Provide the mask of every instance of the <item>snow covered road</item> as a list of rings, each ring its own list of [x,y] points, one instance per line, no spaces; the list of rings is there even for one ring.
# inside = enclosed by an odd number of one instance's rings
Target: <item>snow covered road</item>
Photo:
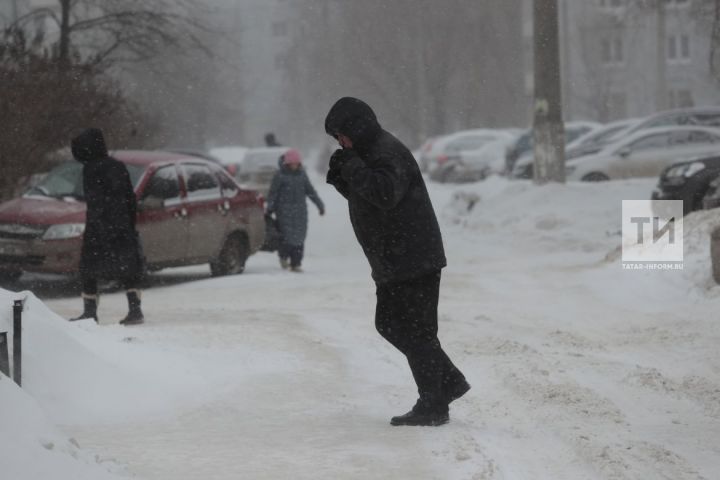
[[[709,480],[720,478],[720,330],[715,313],[720,302],[720,289],[710,287],[701,244],[694,245],[683,272],[624,272],[613,254],[618,242],[620,199],[647,198],[651,182],[538,187],[493,179],[460,189],[482,197],[470,212],[464,199],[452,199],[457,187],[431,185],[431,195],[440,214],[449,262],[441,289],[440,340],[474,387],[468,395],[451,406],[451,424],[440,428],[391,428],[389,417],[407,410],[415,401],[414,387],[404,359],[373,331],[374,292],[366,265],[337,196],[316,180],[321,195],[329,205],[327,217],[312,216],[304,275],[281,272],[274,256],[260,253],[249,260],[246,274],[227,278],[195,280],[206,268],[177,269],[167,275],[186,275],[194,281],[148,290],[143,301],[148,324],[134,329],[110,325],[72,325],[85,338],[99,341],[96,354],[124,372],[123,383],[110,395],[102,381],[90,401],[81,389],[47,390],[30,372],[28,390],[64,431],[84,448],[144,479],[377,479],[636,479]],[[102,324],[121,318],[126,307],[123,294],[104,295],[100,308]],[[46,301],[50,308],[66,318],[80,307],[77,297]],[[133,386],[126,362],[145,380],[169,387]]]

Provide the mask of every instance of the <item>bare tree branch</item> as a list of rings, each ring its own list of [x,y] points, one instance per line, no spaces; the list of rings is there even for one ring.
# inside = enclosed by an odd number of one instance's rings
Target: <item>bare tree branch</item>
[[[51,19],[60,28],[58,53],[61,63],[67,63],[69,56],[92,59],[92,63],[107,69],[117,62],[143,62],[161,54],[170,48],[185,52],[199,51],[207,55],[212,54],[202,37],[207,34],[215,33],[200,19],[206,12],[195,2],[184,0],[175,1],[155,0],[151,2],[134,0],[58,0],[59,9],[44,7],[35,9],[19,19],[16,23],[24,28],[34,19],[43,18]]]

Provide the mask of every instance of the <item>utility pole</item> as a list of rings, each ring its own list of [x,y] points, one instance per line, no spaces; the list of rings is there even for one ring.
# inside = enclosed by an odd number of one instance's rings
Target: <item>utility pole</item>
[[[561,20],[560,40],[562,43],[562,60],[561,65],[563,106],[566,113],[572,112],[572,107],[571,103],[572,99],[572,87],[571,80],[572,78],[570,42],[570,24],[568,14],[568,0],[559,0],[561,4],[560,16]]]
[[[715,0],[713,7],[713,16],[710,60],[710,70],[716,80],[720,79],[720,0]]]
[[[72,6],[71,0],[60,0],[60,6],[61,10],[60,14],[61,20],[60,25],[59,46],[58,57],[61,68],[65,69],[69,65],[70,55],[70,10]]]
[[[19,17],[18,3],[18,0],[12,0],[12,19],[14,25],[17,21]]]
[[[543,184],[549,182],[565,182],[564,126],[562,116],[562,109],[558,20],[558,11],[557,0],[534,0],[534,88],[535,92],[534,115],[534,183]]]
[[[414,55],[415,77],[415,92],[418,105],[419,122],[418,127],[418,141],[423,142],[428,136],[430,132],[428,119],[429,115],[428,102],[429,95],[427,85],[427,65],[425,55],[425,44],[427,31],[423,27],[422,21],[424,14],[417,10],[410,14],[414,15],[415,25],[415,29],[413,33],[415,37]],[[433,112],[437,115],[439,112]]]
[[[655,107],[657,111],[665,110],[667,106],[667,77],[666,73],[667,51],[667,37],[666,32],[667,28],[665,4],[665,0],[656,0],[657,17],[656,36],[656,80],[655,103]],[[678,50],[675,54],[679,54]]]

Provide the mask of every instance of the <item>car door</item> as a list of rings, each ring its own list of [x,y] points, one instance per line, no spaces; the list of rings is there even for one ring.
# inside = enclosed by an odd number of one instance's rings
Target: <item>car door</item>
[[[185,163],[181,167],[185,182],[187,194],[187,199],[189,250],[188,257],[197,262],[203,262],[218,255],[224,241],[227,224],[227,213],[223,206],[223,200],[218,180],[207,164]]]
[[[144,253],[150,266],[165,266],[182,264],[187,255],[188,243],[188,233],[187,210],[183,202],[177,170],[175,165],[166,165],[154,171],[139,193],[139,211],[137,223],[137,228],[143,243]]]
[[[671,144],[671,133],[667,132],[657,133],[647,135],[636,140],[625,147],[620,149],[618,153],[618,159],[615,163],[617,171],[613,178],[645,177],[658,175],[662,169],[658,160],[667,154],[667,150]]]
[[[265,231],[265,221],[262,208],[258,202],[258,194],[254,191],[243,190],[224,172],[218,169],[215,172],[219,179],[223,198],[223,206],[227,212],[228,229],[226,235],[233,231],[239,230],[245,232],[247,235],[251,248],[262,243]]]

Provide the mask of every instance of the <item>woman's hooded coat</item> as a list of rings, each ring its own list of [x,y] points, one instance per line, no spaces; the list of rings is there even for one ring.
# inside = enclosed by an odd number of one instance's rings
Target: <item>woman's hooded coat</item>
[[[282,157],[279,161],[279,170],[273,178],[267,198],[267,214],[275,213],[283,244],[294,246],[303,246],[307,233],[308,223],[308,213],[306,197],[310,198],[320,211],[324,213],[324,205],[310,181],[304,169],[300,168],[294,171],[283,164]]]
[[[84,196],[87,207],[85,228],[80,261],[81,275],[95,278],[122,279],[137,277],[143,273],[144,260],[135,224],[136,220],[137,204],[136,198],[129,174],[124,164],[109,156],[102,133],[96,129],[88,129],[72,140],[72,152],[75,159],[83,164],[83,182]]]

